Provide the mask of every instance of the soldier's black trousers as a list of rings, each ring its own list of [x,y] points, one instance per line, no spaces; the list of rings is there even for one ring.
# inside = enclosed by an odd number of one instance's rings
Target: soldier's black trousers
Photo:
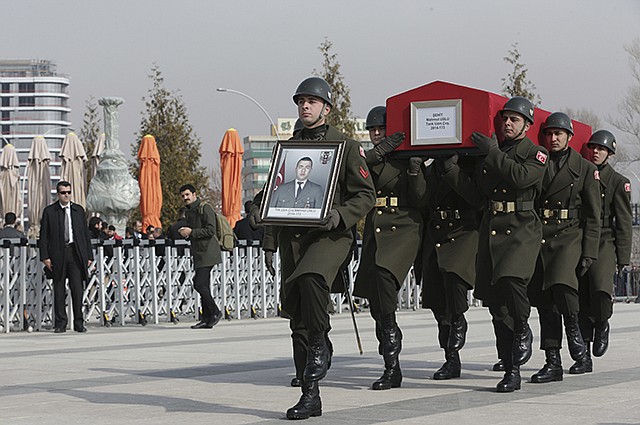
[[[396,311],[398,302],[397,295],[399,288],[399,284],[393,274],[389,270],[375,265],[375,281],[371,290],[369,299],[371,316],[375,318],[388,315]]]
[[[443,273],[439,276],[433,276],[425,277],[423,285],[423,296],[429,299],[422,303],[427,306],[437,315],[445,316],[448,321],[453,317],[458,317],[469,309],[468,303],[467,292],[472,287],[455,273]]]
[[[515,321],[519,321],[523,322],[529,319],[531,307],[527,293],[527,284],[523,279],[515,277],[503,277],[496,282],[493,289],[497,297],[497,307],[505,306],[510,317]]]
[[[327,312],[327,301],[329,298],[329,288],[325,280],[321,275],[313,273],[309,273],[303,275],[296,279],[287,295],[286,304],[295,306],[292,311],[286,311],[292,318],[292,329],[296,329],[305,328],[310,334],[320,332],[324,332],[330,328],[329,321],[329,316]]]
[[[594,322],[603,322],[609,319],[613,313],[613,304],[611,296],[605,292],[601,291],[596,292],[592,295],[586,291],[582,291],[582,284],[580,287],[580,302],[579,323],[582,336],[585,341],[593,341],[594,337]]]
[[[544,350],[552,348],[556,348],[560,349],[562,345],[563,332],[562,317],[559,313],[549,309],[538,308],[540,328],[540,349]]]

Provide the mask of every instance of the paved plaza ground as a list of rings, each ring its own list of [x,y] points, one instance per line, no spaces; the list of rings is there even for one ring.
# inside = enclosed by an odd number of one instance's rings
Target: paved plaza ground
[[[284,423],[286,409],[296,403],[300,394],[299,389],[288,386],[293,370],[288,323],[285,319],[271,319],[224,321],[211,330],[191,330],[188,323],[103,328],[90,325],[88,333],[19,332],[0,335],[0,424],[226,424]],[[610,348],[605,357],[594,360],[594,373],[578,376],[568,375],[567,370],[572,362],[565,347],[562,352],[565,371],[565,381],[548,384],[532,384],[527,381],[544,363],[544,353],[536,349],[532,360],[521,369],[525,380],[520,391],[500,395],[493,391],[502,374],[489,370],[496,359],[494,338],[488,310],[473,306],[468,314],[469,332],[466,346],[462,352],[463,369],[461,379],[434,382],[430,377],[443,361],[443,355],[436,343],[436,324],[429,311],[403,311],[397,315],[404,334],[404,347],[400,360],[405,378],[401,388],[384,391],[371,391],[368,386],[382,373],[382,359],[378,356],[372,321],[367,312],[357,315],[365,353],[359,356],[349,313],[333,316],[331,337],[335,347],[333,365],[326,379],[321,382],[323,417],[309,419],[306,423],[357,424],[554,424],[640,424],[640,304],[615,304]],[[538,324],[534,311],[531,322],[537,348]]]

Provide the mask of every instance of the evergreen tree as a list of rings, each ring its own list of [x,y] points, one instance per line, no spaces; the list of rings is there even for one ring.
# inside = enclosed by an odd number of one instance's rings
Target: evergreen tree
[[[356,130],[356,122],[351,112],[350,90],[346,84],[340,70],[340,64],[337,59],[337,54],[331,52],[333,44],[326,37],[324,41],[318,48],[323,56],[323,68],[321,72],[314,70],[314,74],[325,79],[332,89],[332,94],[333,108],[327,119],[328,123],[334,126],[348,137],[354,138]]]
[[[153,86],[148,92],[148,96],[143,98],[145,109],[141,114],[140,130],[136,135],[136,141],[132,146],[132,156],[136,158],[143,135],[150,134],[155,137],[161,161],[160,172],[163,200],[161,215],[161,221],[165,230],[178,218],[178,210],[184,205],[178,191],[183,184],[192,183],[201,197],[210,191],[209,186],[209,180],[205,168],[200,165],[201,154],[200,150],[202,144],[195,134],[189,121],[186,107],[181,97],[165,88],[163,76],[159,67],[154,65],[149,76]],[[134,176],[139,176],[139,164],[137,160],[133,167]]]
[[[503,94],[508,97],[519,96],[527,98],[537,107],[541,102],[540,96],[535,93],[536,87],[527,77],[528,68],[524,64],[520,62],[521,56],[520,52],[518,50],[518,42],[512,45],[513,49],[508,51],[509,55],[503,58],[505,61],[513,66],[513,70],[506,78],[502,78],[502,86]]]

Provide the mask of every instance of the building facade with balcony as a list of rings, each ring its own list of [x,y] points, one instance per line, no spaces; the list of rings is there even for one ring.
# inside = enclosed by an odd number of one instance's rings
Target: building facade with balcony
[[[71,124],[69,119],[71,111],[69,104],[69,79],[64,75],[57,73],[55,63],[47,60],[30,60],[0,60],[0,132],[2,136],[2,147],[8,142],[15,146],[20,164],[21,183],[26,188],[26,168],[28,156],[33,139],[40,135],[44,136],[52,156],[51,167],[52,184],[59,180],[61,165],[59,153],[66,134]],[[23,193],[26,208],[26,197]]]

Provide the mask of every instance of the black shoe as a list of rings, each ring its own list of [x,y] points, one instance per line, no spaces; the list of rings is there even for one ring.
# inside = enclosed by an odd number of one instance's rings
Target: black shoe
[[[218,313],[213,315],[212,319],[208,322],[207,323],[208,327],[211,328],[219,323],[223,316],[223,315],[222,311],[218,311]]]
[[[532,383],[545,383],[563,380],[563,369],[561,364],[560,351],[559,347],[545,350],[546,360],[545,364],[536,374],[532,375],[531,380]]]
[[[609,323],[606,319],[604,322],[595,322],[595,338],[593,344],[593,355],[596,357],[600,357],[604,355],[607,350],[609,341],[609,334],[610,328]]]
[[[322,415],[322,405],[319,393],[319,386],[317,381],[311,382],[303,382],[302,387],[302,395],[297,404],[287,410],[286,415],[287,418],[293,420],[307,419],[310,417],[317,417]]]
[[[461,374],[461,364],[459,355],[458,351],[454,351],[454,352],[446,354],[446,360],[442,367],[435,372],[433,376],[433,380],[446,380],[455,378],[459,378]]]
[[[397,367],[390,368],[386,368],[381,377],[372,384],[372,390],[385,390],[393,388],[400,388],[402,380],[402,375],[401,370],[398,363]]]
[[[451,323],[448,339],[447,349],[451,352],[458,351],[463,348],[466,340],[466,335],[468,328],[468,324],[463,314],[459,318]]]
[[[57,327],[54,329],[54,333],[64,333],[66,332],[66,328],[64,327]]]
[[[505,371],[505,367],[503,362],[504,361],[500,360],[492,366],[492,370],[498,372],[503,372]]]
[[[572,374],[578,374],[591,373],[593,370],[593,365],[592,360],[590,354],[590,343],[588,342],[584,345],[586,345],[586,352],[582,359],[577,360],[570,368],[568,373]]]
[[[82,326],[83,327],[76,328],[75,331],[79,333],[86,333],[87,331],[86,327]]]
[[[296,377],[295,377],[291,379],[290,386],[293,387],[301,387],[302,383],[302,380]]]
[[[202,321],[195,324],[190,327],[192,329],[198,329],[205,328],[207,323]]]
[[[519,366],[523,365],[531,358],[532,352],[533,335],[531,329],[526,321],[518,322],[515,325],[513,340],[512,360],[514,366]]]
[[[510,368],[506,371],[502,380],[497,384],[496,388],[497,392],[513,392],[521,389],[521,378],[519,369],[518,365]]]

